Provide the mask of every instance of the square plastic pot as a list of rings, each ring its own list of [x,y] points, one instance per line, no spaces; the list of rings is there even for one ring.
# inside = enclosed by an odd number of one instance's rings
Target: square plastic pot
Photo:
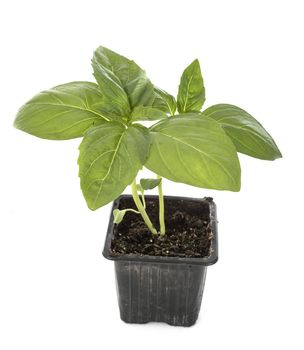
[[[216,206],[210,198],[200,199],[166,196],[165,199],[184,201],[193,201],[202,203],[202,213],[207,210],[210,218],[210,222],[213,235],[211,242],[211,251],[209,256],[205,258],[185,258],[147,255],[141,256],[131,254],[116,256],[112,254],[111,247],[114,225],[112,211],[110,219],[103,254],[106,259],[114,260],[118,300],[121,319],[128,323],[164,322],[176,326],[190,326],[195,323],[199,315],[205,282],[207,267],[215,263],[218,257]],[[113,202],[112,210],[119,208],[121,198],[130,198],[130,195],[123,195]],[[146,196],[147,199],[156,196]]]

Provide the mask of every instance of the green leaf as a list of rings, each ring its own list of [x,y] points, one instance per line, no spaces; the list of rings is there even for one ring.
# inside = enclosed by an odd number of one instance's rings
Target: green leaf
[[[232,142],[217,122],[207,117],[202,118],[197,113],[187,113],[189,114],[178,115],[159,122],[150,128],[150,132],[152,139],[150,154],[145,166],[154,172],[172,181],[185,183],[198,187],[222,190],[240,191],[240,166],[236,150]]]
[[[202,114],[203,116],[207,116],[217,121],[223,128],[226,133],[232,140],[238,152],[257,158],[265,160],[274,160],[282,157],[282,156],[275,142],[270,135],[257,120],[248,113],[242,109],[233,105],[227,104],[217,104],[206,109]]]
[[[153,189],[159,185],[161,181],[161,179],[141,179],[140,182],[140,184],[144,191],[145,190],[149,190]]]
[[[135,62],[124,57],[104,47],[100,46],[94,53],[93,59],[93,63],[103,68],[106,73],[111,74],[113,81],[115,75],[116,79],[115,82],[122,87],[129,99],[131,108],[142,105],[147,106],[152,105],[155,97],[153,85],[147,77],[145,71],[140,68]]]
[[[102,96],[96,84],[88,82],[72,82],[57,86],[49,90],[42,92],[35,96],[23,106],[22,106],[17,115],[14,123],[15,127],[28,133],[45,139],[62,140],[75,138],[83,136],[84,132],[93,125],[99,125],[111,119],[103,114],[104,108]]]
[[[151,106],[138,106],[134,108],[131,114],[131,121],[142,120],[158,120],[167,118],[168,114],[170,115],[174,115],[176,108],[176,102],[173,96],[162,90],[160,88],[154,87],[154,100]]]
[[[112,109],[112,114],[124,117],[129,115],[130,111],[130,107],[128,97],[121,84],[119,80],[112,71],[106,68],[93,58],[92,62],[92,66],[94,71],[94,76],[98,84],[104,100],[105,105]]]
[[[115,224],[119,224],[123,219],[127,211],[126,209],[124,210],[115,209],[113,210],[114,222]]]
[[[130,121],[149,120],[158,120],[162,119],[167,118],[167,114],[161,110],[155,108],[150,106],[137,106],[132,110]]]
[[[144,190],[140,184],[137,184],[136,187],[137,187],[137,191],[141,192],[142,194]]]
[[[185,69],[182,75],[180,82],[177,99],[177,105],[179,113],[189,112],[194,111],[200,111],[205,101],[205,93],[204,82],[201,73],[200,65],[198,60],[196,59]]]
[[[138,214],[140,212],[133,209],[123,209],[125,210],[114,209],[113,212],[114,220],[113,220],[115,224],[119,224],[123,219],[125,215],[128,211],[131,212]]]
[[[79,147],[80,153],[78,161],[79,165],[79,174],[81,181],[81,188],[88,205],[90,209],[94,210],[110,202],[119,196],[124,190],[134,179],[138,171],[145,162],[148,155],[150,143],[149,133],[145,127],[138,125],[134,125],[127,128],[119,122],[110,122],[93,128],[88,131]]]
[[[154,86],[155,98],[154,102],[153,103],[153,107],[157,108],[165,112],[170,114],[171,116],[175,114],[176,108],[176,101],[174,97],[163,90],[159,88]]]

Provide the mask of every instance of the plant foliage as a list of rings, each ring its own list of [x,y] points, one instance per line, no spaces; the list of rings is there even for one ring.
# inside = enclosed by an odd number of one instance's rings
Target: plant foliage
[[[145,209],[144,191],[156,187],[161,191],[161,177],[198,187],[220,190],[240,191],[241,171],[237,152],[261,159],[272,160],[281,157],[281,153],[270,135],[257,120],[241,108],[228,104],[216,104],[202,111],[205,100],[205,89],[199,61],[195,59],[182,73],[176,99],[168,93],[152,84],[144,70],[134,62],[104,47],[99,47],[94,53],[92,60],[93,73],[97,83],[78,81],[60,85],[38,94],[20,108],[15,120],[15,126],[28,133],[44,139],[61,140],[83,137],[79,147],[79,174],[82,192],[90,209],[94,210],[116,199],[134,180],[133,195],[137,191],[141,193],[142,199],[134,198],[141,215]],[[143,179],[136,187],[136,175],[143,165],[158,175],[158,179]],[[127,210],[114,212],[116,224],[122,220]],[[154,121],[153,126],[147,127],[138,122]]]

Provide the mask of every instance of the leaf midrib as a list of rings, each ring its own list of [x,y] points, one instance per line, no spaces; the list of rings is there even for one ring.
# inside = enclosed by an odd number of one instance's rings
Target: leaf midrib
[[[50,106],[67,107],[77,109],[83,111],[91,112],[92,113],[106,120],[106,121],[110,121],[110,119],[97,112],[92,110],[88,108],[81,108],[73,105],[67,104],[60,104],[48,103],[34,102],[30,102],[26,104],[29,105],[39,105]]]
[[[186,112],[187,105],[189,96],[189,93],[190,85],[193,79],[194,73],[193,75],[193,71],[192,74],[187,85],[186,91],[186,95],[184,104],[183,111]]]
[[[99,181],[101,181],[101,183],[98,191],[95,198],[93,205],[93,207],[95,207],[104,183],[106,179],[109,175],[113,165],[113,163],[119,148],[122,141],[122,139],[126,131],[127,130],[123,130],[123,131],[120,137],[114,152],[113,155],[109,168],[106,174],[103,178],[98,180]]]

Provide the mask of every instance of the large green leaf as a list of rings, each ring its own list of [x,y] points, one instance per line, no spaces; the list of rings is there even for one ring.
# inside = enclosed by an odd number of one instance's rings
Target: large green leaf
[[[134,179],[138,171],[145,162],[149,151],[150,139],[147,129],[139,125],[134,125],[127,128],[119,122],[110,122],[99,126],[95,127],[88,131],[79,147],[80,153],[78,161],[79,165],[79,173],[82,191],[90,209],[94,210],[110,202],[119,196],[123,191]]]
[[[128,96],[131,108],[142,105],[147,106],[152,105],[155,98],[153,85],[147,77],[145,71],[140,68],[135,62],[124,57],[104,47],[100,46],[94,53],[93,60],[93,66],[96,65],[103,67],[105,72],[109,75],[111,74],[117,78],[116,83],[122,87]]]
[[[154,172],[172,181],[185,183],[198,187],[222,190],[240,191],[240,167],[238,157],[234,145],[217,122],[207,117],[201,117],[195,113],[187,113],[189,114],[178,115],[159,122],[150,128],[150,133],[152,137],[152,141],[149,157],[145,166]]]
[[[155,98],[155,99],[153,103],[153,107],[154,107],[163,111],[170,114],[171,116],[175,114],[176,108],[176,101],[174,97],[163,90],[159,88],[154,86]]]
[[[226,133],[232,140],[238,152],[243,153],[256,158],[267,160],[273,160],[282,157],[282,156],[275,142],[270,135],[257,120],[241,108],[228,104],[217,104],[206,109],[202,114],[211,118],[220,123]]]
[[[201,72],[199,61],[196,59],[185,69],[181,77],[178,93],[177,100],[177,105],[179,113],[189,112],[196,111],[200,111],[205,101],[205,92],[204,83]]]
[[[174,115],[176,108],[176,102],[173,96],[169,94],[163,90],[157,87],[154,87],[154,98],[153,102],[151,106],[145,106],[141,105],[136,107],[132,110],[131,117],[130,121],[143,120],[158,120],[167,118],[168,115]]]
[[[132,110],[130,121],[151,120],[158,120],[162,119],[167,118],[167,114],[163,111],[159,109],[149,106],[137,106]]]
[[[103,98],[96,84],[88,82],[71,82],[71,83],[60,85],[46,91],[44,91],[35,96],[23,106],[22,106],[17,115],[14,123],[15,127],[35,136],[47,139],[61,140],[74,138],[83,136],[84,132],[93,125],[97,125],[110,120],[110,118],[103,114],[104,110]]]
[[[128,116],[130,112],[130,107],[128,97],[119,80],[112,71],[102,65],[96,60],[93,58],[92,62],[92,66],[94,71],[94,75],[98,84],[104,100],[105,105],[112,109],[112,114],[115,115],[122,116],[120,117]]]

